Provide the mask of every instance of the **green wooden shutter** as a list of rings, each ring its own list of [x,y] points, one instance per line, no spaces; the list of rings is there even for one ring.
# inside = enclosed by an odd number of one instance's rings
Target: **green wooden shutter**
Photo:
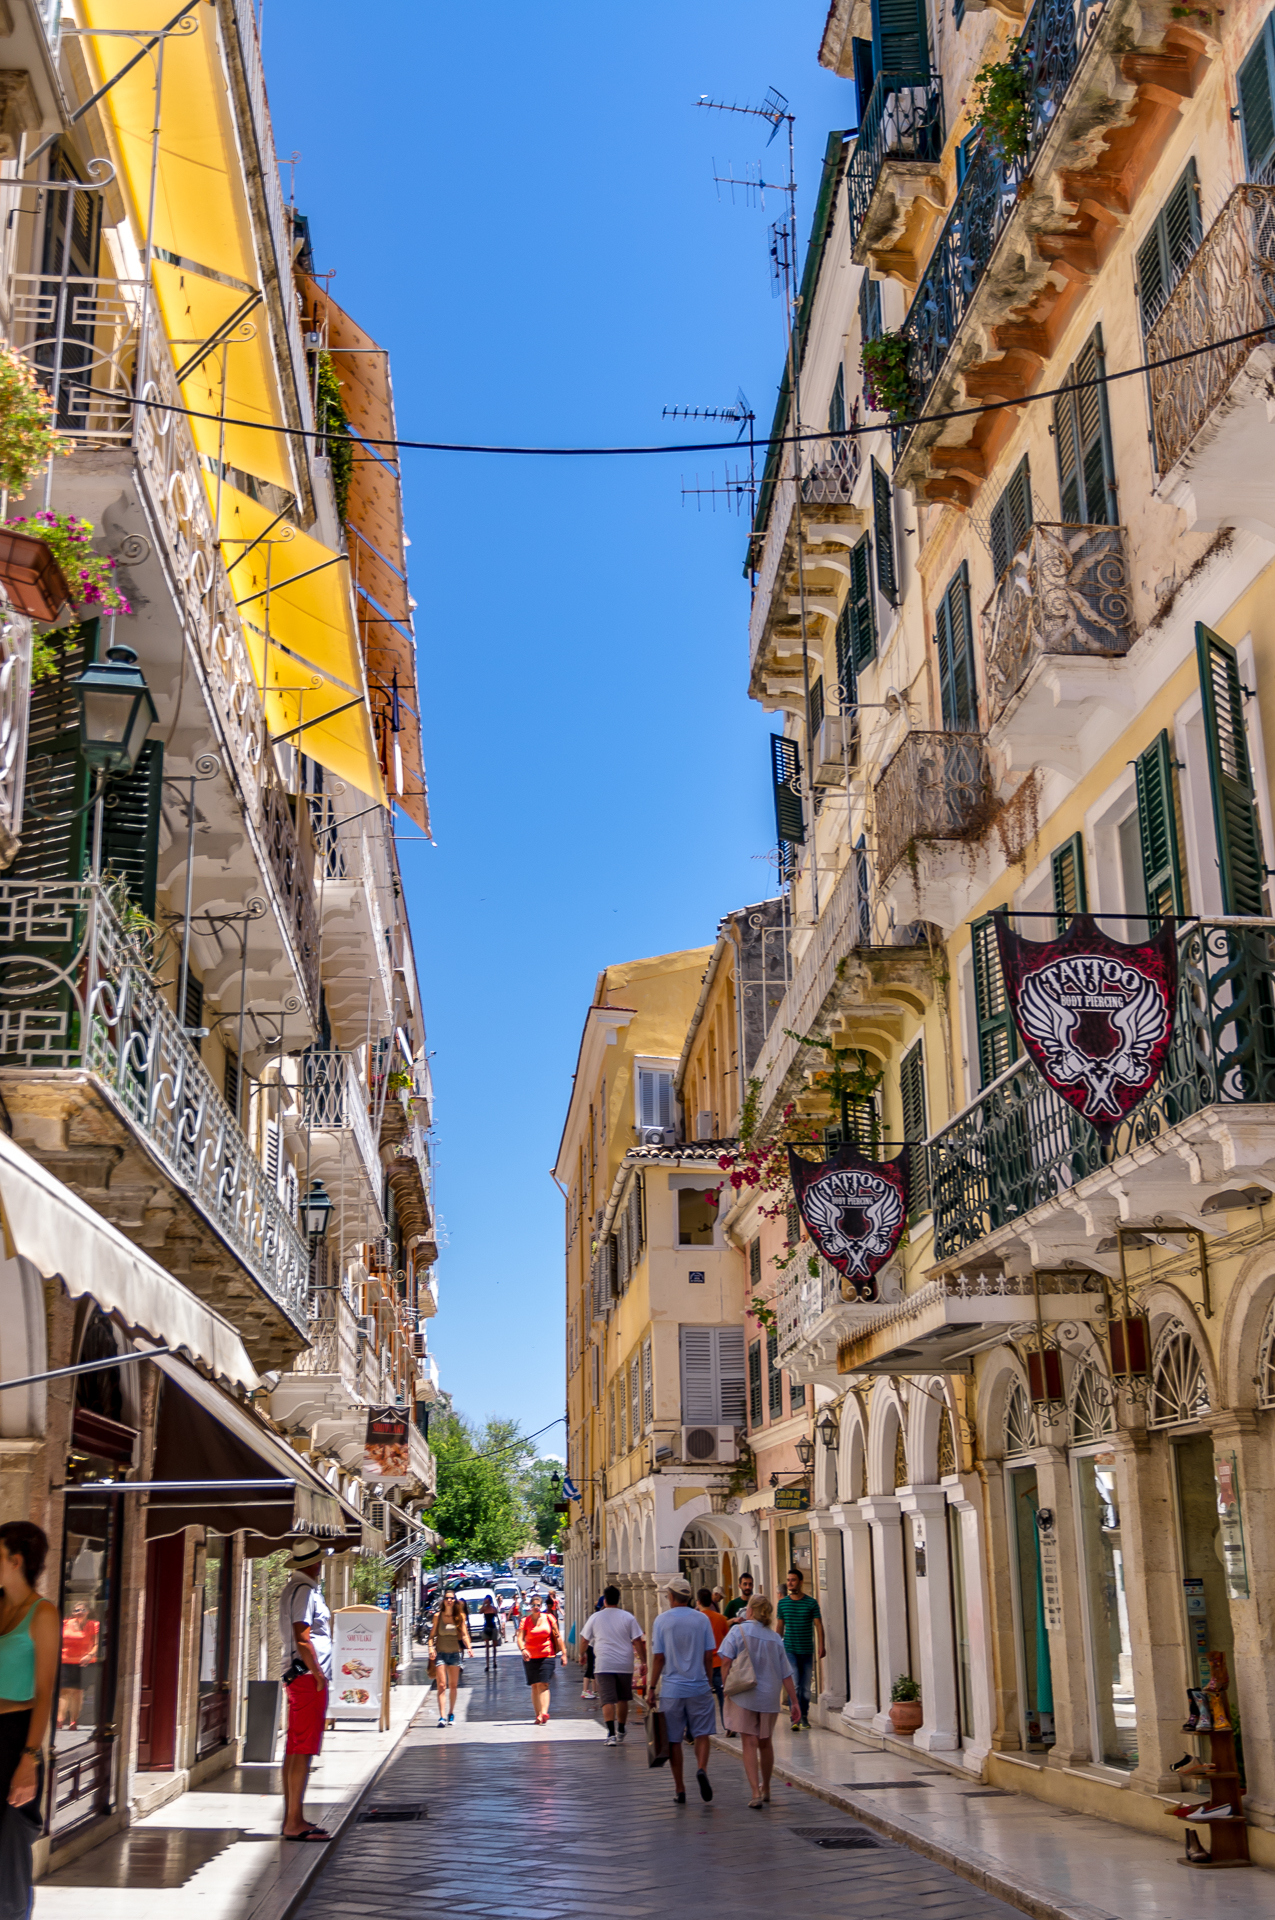
[[[835,644],[839,698],[843,710],[857,704],[857,681],[855,672],[852,631],[854,591],[853,586],[839,613],[835,630]],[[851,565],[853,577],[853,553]]]
[[[1026,455],[1013,473],[992,510],[989,523],[989,542],[991,547],[994,575],[998,581],[1025,544],[1033,521],[1029,462]]]
[[[1266,915],[1265,860],[1244,717],[1244,698],[1235,650],[1201,622],[1196,625],[1196,638],[1224,914]]]
[[[909,1220],[914,1220],[929,1210],[930,1202],[927,1159],[923,1144],[928,1136],[924,1072],[923,1043],[919,1038],[903,1057],[900,1067],[900,1086],[904,1141],[912,1145]]]
[[[766,1351],[769,1413],[772,1421],[781,1419],[783,1410],[782,1375],[777,1365],[778,1337],[775,1332],[767,1332]]]
[[[156,902],[158,842],[162,798],[163,743],[149,740],[144,746],[132,774],[114,776],[106,782],[102,842],[102,872],[120,877],[127,885],[129,902],[153,920]]]
[[[873,44],[871,39],[856,37],[851,40],[853,71],[857,97],[857,121],[861,126],[873,89],[874,80],[873,57]]]
[[[876,548],[877,581],[882,594],[893,606],[898,604],[898,584],[894,537],[891,482],[874,458],[872,462],[872,491]]]
[[[873,64],[876,74],[912,74],[929,70],[928,26],[924,0],[871,0]]]
[[[851,551],[851,635],[856,679],[859,670],[875,658],[877,643],[871,579],[870,538],[866,533]]]
[[[1087,893],[1084,862],[1083,836],[1077,832],[1051,855],[1052,886],[1057,935],[1062,936],[1073,915],[1087,911]]]
[[[881,285],[865,272],[860,288],[859,301],[860,333],[862,344],[879,338],[882,330]]]
[[[1273,59],[1272,22],[1267,18],[1252,50],[1238,71],[1238,91],[1247,173],[1250,180],[1264,179],[1275,152],[1275,63]]]
[[[84,872],[90,829],[86,806],[91,789],[89,770],[80,752],[79,707],[72,684],[95,656],[97,622],[88,622],[75,639],[58,648],[56,672],[35,682],[31,691],[26,767],[26,803],[20,831],[22,846],[5,877],[12,880],[78,880]]]
[[[1080,390],[1058,394],[1055,400],[1054,421],[1062,521],[1072,525],[1115,524],[1116,498],[1105,381],[1101,378],[1105,366],[1101,327],[1095,329],[1063,382]]]
[[[781,735],[771,735],[772,770],[777,838],[792,845],[804,844],[805,830],[801,797],[795,788],[800,775],[800,756],[797,743]]]
[[[1144,335],[1153,325],[1170,293],[1199,245],[1201,234],[1199,191],[1194,158],[1191,158],[1136,254],[1138,294]]]
[[[947,588],[937,611],[936,640],[939,651],[939,673],[944,727],[950,731],[973,731],[977,729],[977,691],[967,562],[963,562]]]
[[[1144,882],[1150,926],[1154,929],[1161,915],[1181,915],[1185,910],[1180,847],[1178,831],[1172,746],[1166,730],[1135,761],[1137,799]]]
[[[980,1082],[982,1086],[988,1085],[1013,1063],[1018,1053],[1017,1038],[1001,968],[993,916],[989,915],[975,921],[971,931]]]
[[[760,1427],[763,1421],[763,1406],[760,1339],[750,1343],[748,1353],[749,1423],[753,1429]]]
[[[836,434],[844,433],[846,426],[844,367],[839,364],[829,408],[827,425],[829,433]]]
[[[813,760],[813,743],[823,720],[825,708],[823,679],[820,675],[811,685],[809,703],[809,732],[812,745],[811,756]]]

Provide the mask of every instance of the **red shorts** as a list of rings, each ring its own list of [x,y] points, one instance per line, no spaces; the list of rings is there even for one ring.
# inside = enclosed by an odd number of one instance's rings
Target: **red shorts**
[[[328,1696],[328,1685],[319,1683],[312,1674],[307,1673],[286,1688],[288,1707],[285,1754],[315,1756],[321,1751]]]

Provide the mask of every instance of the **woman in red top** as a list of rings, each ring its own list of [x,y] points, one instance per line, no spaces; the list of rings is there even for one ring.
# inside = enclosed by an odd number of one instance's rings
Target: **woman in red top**
[[[517,1645],[523,1656],[525,1676],[531,1688],[535,1724],[548,1723],[549,1682],[552,1677],[555,1653],[566,1664],[567,1656],[556,1619],[551,1615],[541,1611],[540,1596],[533,1590],[526,1595],[526,1612],[517,1632]]]

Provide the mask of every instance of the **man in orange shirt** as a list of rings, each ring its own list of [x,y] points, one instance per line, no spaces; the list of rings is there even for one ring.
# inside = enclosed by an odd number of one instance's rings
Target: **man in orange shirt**
[[[713,1607],[713,1590],[702,1586],[697,1592],[698,1609],[707,1617],[713,1631],[716,1644],[719,1648],[731,1624]],[[724,1698],[720,1658],[715,1655],[709,1683],[716,1695],[724,1726]],[[729,1729],[725,1729],[729,1737],[733,1737]]]

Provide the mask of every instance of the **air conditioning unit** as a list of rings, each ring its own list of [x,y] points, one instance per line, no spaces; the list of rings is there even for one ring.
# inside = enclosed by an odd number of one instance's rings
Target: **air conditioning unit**
[[[364,1502],[362,1517],[369,1528],[384,1534],[386,1527],[386,1501],[382,1499],[371,1499]]]
[[[826,715],[816,733],[815,769],[814,778],[819,785],[844,784],[847,761],[852,772],[857,766],[857,737],[855,716],[851,714],[838,715]]]
[[[373,1314],[366,1314],[358,1317],[358,1329],[363,1338],[371,1344],[376,1344],[377,1334],[377,1316]]]
[[[684,1464],[694,1466],[701,1465],[734,1464],[738,1456],[736,1430],[734,1426],[694,1425],[681,1428],[681,1459]]]
[[[696,1114],[695,1137],[697,1141],[705,1141],[710,1140],[714,1137],[713,1124],[713,1115],[711,1110],[698,1110]]]
[[[641,1131],[641,1145],[645,1147],[671,1147],[677,1142],[674,1129],[644,1128]]]
[[[411,1348],[412,1356],[416,1358],[424,1358],[427,1348],[426,1337],[422,1332],[411,1335]]]
[[[391,1270],[392,1262],[392,1253],[391,1242],[387,1237],[367,1244],[365,1251],[365,1261],[370,1272],[387,1272]]]

